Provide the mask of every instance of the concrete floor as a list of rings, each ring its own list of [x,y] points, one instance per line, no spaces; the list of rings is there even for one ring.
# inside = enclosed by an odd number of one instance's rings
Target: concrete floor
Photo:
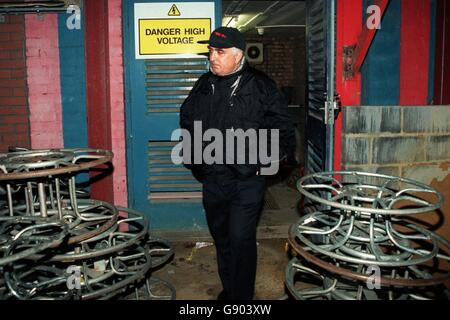
[[[195,242],[174,242],[175,256],[171,263],[167,264],[161,269],[152,274],[170,282],[176,289],[176,300],[215,300],[222,288],[217,271],[215,252],[215,248],[212,244],[207,242],[208,246],[200,248],[195,247]],[[285,293],[284,288],[284,274],[286,266],[289,260],[284,248],[285,248],[286,239],[263,239],[258,241],[258,262],[255,291],[255,299],[260,300],[275,300],[282,297]]]
[[[297,208],[300,197],[299,192],[288,186],[288,182],[272,181],[268,189],[267,200],[259,222],[257,235],[258,251],[258,260],[255,293],[255,300],[275,300],[281,298],[285,295],[284,282],[284,274],[289,258],[286,248],[287,234],[289,226],[299,218]],[[208,233],[193,235],[190,240],[171,239],[169,235],[166,239],[172,242],[175,254],[172,261],[153,273],[156,276],[168,281],[175,286],[178,300],[215,300],[222,288],[217,271],[217,264],[215,250],[212,240]]]

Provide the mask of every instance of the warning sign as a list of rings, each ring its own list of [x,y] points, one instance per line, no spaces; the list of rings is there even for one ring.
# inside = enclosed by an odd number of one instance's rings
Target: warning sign
[[[207,52],[206,45],[196,43],[209,37],[212,30],[210,28],[211,23],[209,19],[149,19],[145,20],[143,18],[139,23],[140,36],[139,37],[141,55],[164,54],[197,53]]]
[[[174,3],[170,9],[168,13],[168,16],[180,16],[181,14],[176,5]]]
[[[135,29],[136,59],[170,58],[199,57],[199,53],[207,53],[207,44],[199,44],[198,41],[208,39],[215,25],[215,13],[214,2],[185,2],[181,3],[135,3]]]

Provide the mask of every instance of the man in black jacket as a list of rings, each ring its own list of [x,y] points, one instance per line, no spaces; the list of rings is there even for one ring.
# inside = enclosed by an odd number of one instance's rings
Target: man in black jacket
[[[295,137],[293,125],[289,117],[286,102],[273,80],[263,73],[249,66],[244,57],[245,41],[242,35],[236,28],[220,27],[213,31],[208,41],[202,42],[209,44],[210,71],[200,77],[181,107],[180,114],[180,126],[193,136],[198,136],[195,131],[200,130],[200,136],[205,137],[208,131],[215,133],[200,141],[201,149],[191,148],[196,142],[183,145],[183,152],[191,155],[184,158],[185,164],[203,184],[203,202],[209,229],[216,246],[218,268],[223,287],[218,299],[245,300],[253,300],[256,271],[257,252],[256,243],[256,227],[263,203],[265,190],[265,174],[275,174],[280,160],[294,154],[295,150]],[[209,145],[202,140],[212,140],[216,143],[212,157],[213,161],[204,158]],[[225,147],[223,141],[243,137],[244,145]],[[270,162],[264,160],[270,150],[271,155]],[[262,136],[271,130],[269,140]],[[245,157],[245,162],[239,161],[239,157]],[[276,170],[268,170],[276,165]],[[222,133],[223,140],[217,133]]]

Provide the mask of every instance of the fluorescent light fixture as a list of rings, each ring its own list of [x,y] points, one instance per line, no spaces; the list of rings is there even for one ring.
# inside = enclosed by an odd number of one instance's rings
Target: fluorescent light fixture
[[[227,15],[223,17],[222,22],[222,26],[231,27],[236,28],[238,20],[239,20],[239,16],[237,15],[235,15],[231,16]]]

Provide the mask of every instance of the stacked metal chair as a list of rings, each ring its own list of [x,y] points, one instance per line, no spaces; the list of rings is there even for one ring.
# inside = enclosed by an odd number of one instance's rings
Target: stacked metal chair
[[[288,240],[295,257],[288,264],[285,275],[285,284],[293,298],[302,300],[317,299],[358,300],[411,300],[448,299],[448,286],[450,278],[449,256],[450,244],[447,240],[426,228],[416,219],[418,215],[437,210],[441,207],[444,199],[440,193],[425,184],[409,179],[379,174],[348,171],[313,173],[300,179],[297,184],[298,189],[305,199],[307,213],[290,228]]]
[[[26,150],[0,154],[0,299],[143,299],[175,299],[175,289],[170,283],[152,275],[152,271],[163,266],[173,255],[172,246],[165,240],[150,237],[149,222],[145,215],[129,208],[119,207],[109,203],[89,198],[89,194],[76,188],[76,175],[104,164],[112,160],[113,152],[96,149],[52,149],[48,150]]]

